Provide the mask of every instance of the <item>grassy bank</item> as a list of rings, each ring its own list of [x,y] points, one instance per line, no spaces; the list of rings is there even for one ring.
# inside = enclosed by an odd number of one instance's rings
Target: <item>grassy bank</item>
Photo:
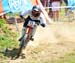
[[[17,38],[18,34],[11,31],[11,30],[8,25],[7,23],[6,25],[6,21],[4,19],[0,19],[0,52],[1,52],[5,49],[8,48],[12,48],[17,47],[18,43],[17,45],[18,41],[17,43]],[[0,53],[0,58],[4,57],[3,56],[2,53]]]

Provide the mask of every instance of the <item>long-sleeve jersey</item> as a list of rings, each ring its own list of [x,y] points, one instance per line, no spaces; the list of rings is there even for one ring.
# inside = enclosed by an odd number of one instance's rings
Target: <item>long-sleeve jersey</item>
[[[21,16],[24,16],[29,15],[32,20],[39,20],[40,22],[40,24],[45,24],[46,26],[46,21],[44,16],[42,12],[41,12],[40,16],[36,17],[35,18],[32,14],[32,8],[31,10],[25,11],[24,10],[21,14]]]

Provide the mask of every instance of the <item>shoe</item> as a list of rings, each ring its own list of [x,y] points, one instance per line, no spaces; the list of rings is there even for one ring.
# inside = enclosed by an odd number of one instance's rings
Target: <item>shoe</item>
[[[30,40],[33,41],[34,41],[34,38],[31,37]]]

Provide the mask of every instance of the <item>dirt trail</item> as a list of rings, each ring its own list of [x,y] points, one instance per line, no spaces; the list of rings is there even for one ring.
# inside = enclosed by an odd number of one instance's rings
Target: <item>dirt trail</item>
[[[75,51],[75,44],[74,46],[75,42],[75,23],[74,22],[72,23],[64,23],[60,22],[62,23],[56,23],[51,25],[47,25],[47,27],[45,28],[41,28],[43,27],[39,26],[36,33],[34,37],[35,39],[35,41],[33,42],[30,41],[28,45],[25,53],[26,53],[27,58],[26,58],[21,61],[19,60],[21,59],[17,59],[17,61],[14,61],[13,59],[12,63],[26,63],[24,62],[28,63],[30,60],[31,59],[33,58],[34,60],[34,56],[38,62],[39,61],[48,59],[51,60],[49,59],[53,60],[51,59],[57,59],[59,57],[63,57],[64,54],[67,53],[74,51]],[[19,24],[20,32],[22,28],[22,24]],[[9,62],[11,63],[11,61]]]

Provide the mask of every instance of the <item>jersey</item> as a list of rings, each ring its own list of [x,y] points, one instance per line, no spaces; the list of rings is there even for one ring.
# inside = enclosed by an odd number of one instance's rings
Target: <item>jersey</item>
[[[31,10],[25,11],[24,10],[21,14],[21,16],[25,16],[28,15],[27,19],[26,17],[26,22],[24,24],[25,28],[26,27],[29,20],[30,19],[33,21],[37,21],[35,22],[39,21],[39,24],[45,24],[46,26],[46,21],[44,16],[42,12],[41,12],[40,16],[36,17],[35,18],[32,14],[32,8]]]

